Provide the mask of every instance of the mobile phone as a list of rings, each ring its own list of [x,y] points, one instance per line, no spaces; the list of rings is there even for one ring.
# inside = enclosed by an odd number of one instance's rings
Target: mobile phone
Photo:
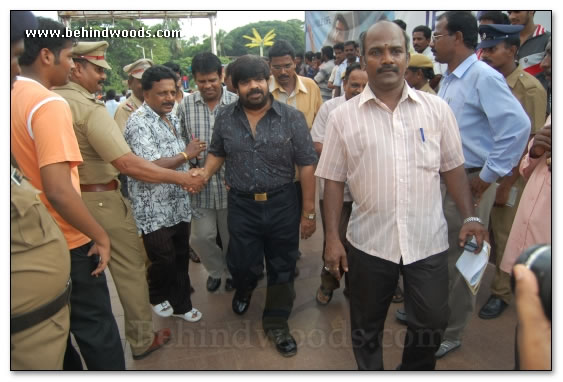
[[[471,252],[475,252],[475,249],[476,251],[478,247],[476,243],[474,243],[471,241],[473,237],[471,237],[471,239],[466,241],[465,245],[464,246],[464,250],[467,251]]]

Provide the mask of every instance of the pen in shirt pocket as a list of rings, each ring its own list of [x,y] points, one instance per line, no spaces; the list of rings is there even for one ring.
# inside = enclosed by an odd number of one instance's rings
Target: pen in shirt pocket
[[[423,128],[420,128],[420,131],[422,142],[426,142],[425,141],[424,131]]]

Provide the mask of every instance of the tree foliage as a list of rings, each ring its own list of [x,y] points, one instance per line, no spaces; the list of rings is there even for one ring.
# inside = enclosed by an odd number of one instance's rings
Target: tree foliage
[[[107,72],[107,78],[104,90],[115,89],[118,93],[127,88],[127,77],[123,71],[123,67],[143,57],[142,49],[136,46],[138,45],[144,48],[146,58],[151,58],[151,48],[154,64],[162,64],[168,61],[172,61],[180,65],[183,73],[191,76],[191,65],[192,57],[201,52],[211,51],[210,37],[205,36],[201,39],[194,36],[189,36],[184,39],[172,38],[97,38],[83,39],[79,41],[96,41],[105,40],[109,42],[106,59],[112,69]],[[305,45],[304,22],[299,20],[295,19],[286,22],[278,21],[264,21],[237,28],[228,33],[223,30],[216,31],[216,40],[217,52],[222,63],[227,64],[234,58],[246,54],[259,54],[259,48],[249,48],[244,45],[249,41],[244,40],[243,35],[253,34],[252,29],[254,28],[264,37],[271,29],[275,30],[275,39],[285,39],[293,45],[296,51],[304,51]],[[102,30],[107,27],[117,30],[139,30],[143,28],[154,32],[165,29],[174,30],[181,29],[180,25],[177,20],[171,20],[149,27],[139,20],[102,20],[98,21],[73,21],[72,29],[88,28]],[[266,47],[264,54],[268,52]]]

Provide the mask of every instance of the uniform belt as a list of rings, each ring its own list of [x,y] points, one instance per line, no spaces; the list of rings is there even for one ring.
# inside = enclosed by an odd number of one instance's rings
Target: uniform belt
[[[116,190],[118,187],[118,183],[115,179],[110,182],[106,184],[82,184],[81,183],[80,188],[82,192],[99,192]]]
[[[64,290],[61,294],[51,301],[30,312],[10,316],[11,321],[10,330],[11,335],[20,332],[33,326],[49,318],[58,312],[69,303],[72,286],[71,280],[69,278]]]
[[[482,166],[481,168],[467,168],[465,169],[468,174],[471,174],[476,172],[480,172],[482,170]]]
[[[257,201],[266,201],[277,195],[281,193],[290,185],[294,188],[294,183],[289,183],[279,188],[271,191],[260,193],[247,193],[239,191],[235,189],[231,188],[229,192],[233,192],[233,194],[239,197],[250,199]]]

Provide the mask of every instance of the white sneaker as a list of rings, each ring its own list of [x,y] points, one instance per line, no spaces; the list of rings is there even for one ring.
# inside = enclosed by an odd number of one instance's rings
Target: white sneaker
[[[183,314],[173,314],[174,317],[178,317],[190,322],[195,322],[199,321],[202,317],[202,314],[198,309],[194,308],[192,310]]]
[[[461,345],[461,341],[457,340],[444,340],[440,345],[439,349],[438,350],[435,355],[437,359],[441,358],[452,351],[460,347]]]
[[[153,310],[158,316],[163,317],[168,317],[172,316],[173,312],[173,309],[170,304],[167,300],[166,300],[161,303],[156,305],[151,306]]]

